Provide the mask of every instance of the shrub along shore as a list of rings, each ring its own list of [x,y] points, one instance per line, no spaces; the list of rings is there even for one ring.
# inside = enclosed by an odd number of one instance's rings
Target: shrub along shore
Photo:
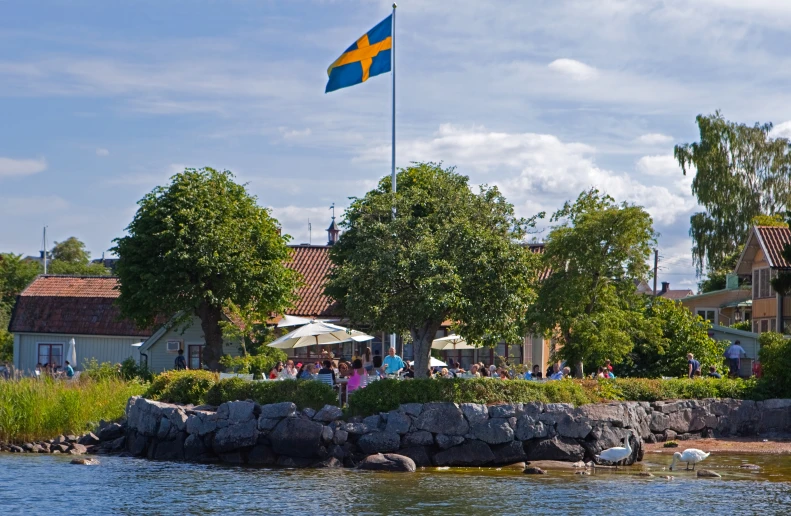
[[[123,416],[127,400],[134,394],[169,403],[216,406],[228,401],[252,400],[262,405],[283,402],[294,402],[299,409],[311,408],[317,410],[329,404],[337,404],[337,393],[330,387],[319,382],[306,380],[266,382],[249,382],[238,378],[219,380],[215,373],[204,371],[169,371],[156,376],[149,384],[115,378],[88,379],[78,382],[25,379],[18,381],[0,382],[0,441],[16,442],[49,439],[61,434],[78,433],[93,429],[100,419],[113,420]],[[396,409],[402,404],[441,401],[484,404],[541,402],[546,403],[570,403],[576,406],[607,401],[654,401],[674,399],[726,398],[760,400],[784,396],[770,388],[765,381],[757,380],[699,378],[666,380],[621,378],[612,380],[570,380],[538,382],[520,380],[462,379],[418,379],[401,381],[385,380],[374,382],[350,396],[345,411],[347,415],[367,416]]]

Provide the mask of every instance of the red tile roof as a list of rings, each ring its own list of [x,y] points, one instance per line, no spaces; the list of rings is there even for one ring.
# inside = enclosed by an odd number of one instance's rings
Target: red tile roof
[[[545,250],[545,243],[531,243],[526,245],[530,251],[536,254],[544,254]],[[551,269],[548,267],[540,271],[539,276],[539,281],[544,281],[550,277],[551,273]]]
[[[9,327],[10,332],[39,333],[63,333],[67,334],[147,337],[154,333],[149,329],[139,329],[131,321],[120,318],[120,313],[114,302],[118,294],[116,287],[118,280],[114,277],[91,277],[46,275],[37,277],[19,296],[13,311]]]
[[[289,265],[303,276],[303,280],[306,285],[300,288],[297,293],[299,298],[294,308],[287,311],[288,315],[305,316],[303,317],[318,316],[324,317],[338,315],[336,305],[323,293],[324,289],[325,279],[331,268],[331,263],[329,257],[329,246],[312,246],[301,245],[292,247],[293,251],[293,258]]]
[[[791,263],[784,259],[782,255],[784,248],[787,244],[791,244],[791,231],[788,227],[756,226],[756,230],[761,241],[763,250],[766,254],[770,266],[776,268],[791,268]]]

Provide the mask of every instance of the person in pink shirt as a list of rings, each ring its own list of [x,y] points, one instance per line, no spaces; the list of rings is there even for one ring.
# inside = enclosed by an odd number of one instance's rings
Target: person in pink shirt
[[[347,386],[347,393],[350,393],[356,390],[363,388],[367,385],[367,375],[361,359],[355,359],[352,364],[353,372],[348,381]]]

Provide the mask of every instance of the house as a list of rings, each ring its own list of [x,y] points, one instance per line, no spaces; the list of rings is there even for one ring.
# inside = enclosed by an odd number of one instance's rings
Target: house
[[[661,297],[666,299],[675,300],[679,300],[692,295],[695,293],[690,289],[670,289],[670,282],[661,282],[662,287],[661,290],[655,294],[657,297]]]
[[[708,333],[710,337],[716,341],[731,343],[738,341],[740,345],[744,348],[746,355],[740,362],[740,367],[739,376],[746,378],[752,376],[754,364],[758,361],[758,354],[760,349],[759,334],[716,324],[710,328]]]
[[[737,322],[751,320],[752,295],[750,288],[739,288],[738,277],[734,274],[728,274],[726,281],[726,289],[686,296],[678,300],[682,305],[694,313],[709,321],[713,325],[730,326]]]
[[[96,277],[43,275],[37,277],[18,297],[10,319],[9,330],[14,334],[13,353],[14,366],[21,371],[31,371],[38,365],[52,364],[63,367],[69,341],[73,338],[75,343],[78,370],[88,359],[95,359],[99,362],[119,363],[131,356],[137,356],[136,348],[132,346],[153,334],[151,330],[138,328],[130,321],[122,319],[114,302],[118,295],[116,277]]]
[[[791,271],[791,264],[783,258],[782,253],[785,246],[791,243],[791,231],[788,227],[754,226],[750,230],[746,243],[734,271],[738,276],[751,280],[752,285],[751,298],[751,309],[753,332],[758,333],[769,331],[778,331],[785,334],[791,333],[791,297],[781,296],[772,289],[770,280],[776,277],[779,271]]]

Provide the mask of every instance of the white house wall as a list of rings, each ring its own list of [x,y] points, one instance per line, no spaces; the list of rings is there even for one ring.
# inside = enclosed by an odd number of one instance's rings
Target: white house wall
[[[173,369],[177,352],[167,352],[167,341],[179,340],[187,358],[188,350],[188,345],[205,345],[204,333],[201,327],[199,318],[193,317],[192,321],[186,329],[182,325],[172,328],[166,332],[149,348],[142,352],[148,355],[149,370],[156,373]],[[239,347],[238,343],[226,343],[223,349],[223,353],[235,356],[239,356]]]
[[[131,345],[142,340],[140,337],[90,336],[67,334],[29,333],[15,333],[14,338],[14,363],[18,370],[27,372],[33,370],[38,362],[38,343],[63,344],[64,359],[67,352],[70,339],[75,338],[77,360],[76,369],[82,369],[84,362],[94,357],[99,363],[108,362],[115,364],[122,362],[129,357],[138,358],[137,348]]]

